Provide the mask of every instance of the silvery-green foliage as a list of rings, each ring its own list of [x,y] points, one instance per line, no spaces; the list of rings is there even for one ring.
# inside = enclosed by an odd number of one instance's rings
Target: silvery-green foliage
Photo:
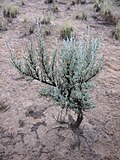
[[[56,72],[55,81],[56,86],[49,87],[49,89],[47,88],[41,91],[41,94],[48,96],[52,96],[51,97],[65,108],[75,110],[77,113],[81,110],[83,110],[91,108],[94,106],[91,100],[91,95],[89,94],[89,90],[92,86],[91,83],[91,79],[99,72],[102,67],[103,63],[103,61],[102,57],[98,57],[97,55],[100,45],[100,39],[95,39],[89,32],[87,39],[87,43],[84,39],[84,37],[83,36],[79,45],[77,45],[75,40],[71,39],[70,40],[64,41],[64,45],[62,49],[60,51],[58,55],[58,59],[56,61],[57,68]]]
[[[41,34],[37,34],[38,45],[37,49],[32,41],[29,46],[27,57],[23,58],[24,59],[18,61],[16,57],[12,54],[11,61],[16,68],[25,76],[29,76],[42,82],[48,84],[45,88],[40,90],[40,95],[45,96],[51,97],[59,104],[64,108],[74,110],[77,114],[81,113],[85,110],[94,107],[91,96],[90,91],[91,87],[93,86],[91,82],[92,78],[94,78],[101,69],[103,65],[103,58],[98,53],[100,46],[101,38],[95,38],[88,28],[88,32],[87,36],[82,35],[79,43],[72,38],[66,40],[63,44],[63,48],[59,51],[55,50],[51,57],[47,52]]]

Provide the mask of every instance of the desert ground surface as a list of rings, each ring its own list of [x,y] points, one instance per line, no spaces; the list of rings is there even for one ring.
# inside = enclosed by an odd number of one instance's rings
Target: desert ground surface
[[[58,13],[53,13],[51,9],[53,4],[45,4],[43,0],[24,0],[25,4],[22,5],[20,0],[13,0],[13,3],[19,8],[19,14],[8,23],[6,31],[0,31],[0,101],[1,105],[0,112],[0,160],[120,160],[120,41],[111,36],[111,33],[115,26],[106,24],[102,19],[96,19],[95,16],[99,17],[99,13],[94,11],[92,1],[89,1],[85,4],[79,4],[71,5],[72,0],[58,0],[56,3],[58,7]],[[60,30],[63,25],[67,23],[73,27],[77,37],[79,39],[82,32],[86,32],[88,24],[93,30],[96,36],[103,34],[103,39],[102,46],[100,51],[104,56],[105,65],[99,75],[94,79],[96,86],[93,92],[93,98],[96,103],[96,108],[95,108],[84,113],[84,119],[77,134],[70,129],[66,124],[60,124],[53,118],[57,116],[61,108],[53,103],[50,99],[43,97],[39,97],[38,90],[44,86],[41,82],[34,80],[30,83],[20,75],[10,62],[10,54],[8,49],[6,46],[6,42],[11,42],[15,55],[24,55],[26,50],[27,45],[33,34],[29,34],[29,26],[34,22],[36,18],[39,18],[50,15],[50,24],[42,24],[42,31],[49,30],[51,34],[45,36],[45,41],[49,51],[57,47],[58,48],[62,45],[62,41],[60,38]],[[79,12],[82,13],[84,10],[87,14],[87,20],[75,20],[75,14]],[[10,1],[0,0],[0,16],[2,16],[4,5]],[[120,5],[115,4],[113,8],[114,12],[120,14]],[[27,21],[27,25],[23,24]]]

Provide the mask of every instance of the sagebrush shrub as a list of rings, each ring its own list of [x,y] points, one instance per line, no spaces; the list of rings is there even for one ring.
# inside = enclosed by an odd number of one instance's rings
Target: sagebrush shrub
[[[38,32],[37,34],[38,48],[34,48],[34,44],[32,41],[28,50],[27,57],[23,58],[22,60],[18,60],[15,55],[11,54],[11,61],[17,70],[25,76],[28,76],[41,82],[47,84],[47,86],[40,90],[40,96],[46,96],[51,97],[57,104],[61,105],[61,107],[66,109],[66,111],[73,110],[77,115],[77,119],[75,123],[71,124],[71,127],[78,128],[81,123],[83,119],[83,113],[84,111],[94,107],[90,90],[93,85],[91,80],[98,74],[102,67],[103,61],[102,57],[98,53],[100,46],[101,38],[95,38],[89,31],[87,36],[82,35],[81,40],[78,44],[73,38],[67,39],[67,41],[64,41],[63,46],[60,50],[55,50],[51,55],[46,51],[44,43],[41,34]]]
[[[57,5],[55,4],[53,4],[52,9],[53,13],[57,13],[59,10]]]
[[[4,100],[0,100],[0,113],[5,112],[11,107],[9,106],[11,105],[7,104],[7,100],[5,98]]]
[[[76,0],[76,3],[79,4],[85,4],[86,2],[86,0]]]
[[[81,17],[82,20],[87,20],[87,13],[86,12],[82,12]]]
[[[21,5],[25,5],[25,1],[23,0],[21,0]]]
[[[41,24],[46,24],[46,25],[50,23],[51,18],[48,14],[47,16],[44,16],[41,20]]]
[[[108,16],[112,16],[113,15],[111,1],[109,0],[104,0],[103,4],[101,6],[101,10],[100,11],[101,15],[105,17]]]
[[[112,8],[112,4],[111,0],[104,0],[104,1],[101,6],[100,13],[102,17],[105,21],[105,22],[109,24],[114,25],[116,24],[117,18],[115,14],[113,12]]]
[[[95,0],[94,6],[94,10],[97,12],[99,12],[101,8],[101,5],[99,0]]]
[[[115,28],[115,30],[114,34],[116,39],[120,39],[120,19]]]
[[[46,5],[47,4],[56,2],[53,0],[45,0]]]
[[[3,12],[4,17],[12,18],[16,18],[16,17],[18,13],[18,9],[14,4],[10,3],[11,4],[8,4],[4,7]]]
[[[83,13],[78,13],[75,15],[75,19],[80,20],[87,20],[87,13],[85,12],[81,12]]]
[[[44,37],[47,36],[51,35],[51,33],[50,29],[45,29],[43,35]]]
[[[75,0],[73,0],[71,3],[71,5],[75,5],[76,4]]]
[[[81,19],[81,15],[78,13],[76,13],[75,18],[75,19],[80,20]]]
[[[7,20],[5,18],[1,17],[0,18],[0,31],[6,31],[7,29]]]
[[[35,27],[35,23],[34,22],[29,20],[30,19],[24,18],[23,21],[20,34],[20,38],[22,38],[26,36],[28,36],[34,33]]]
[[[73,33],[73,27],[68,25],[64,25],[61,29],[60,32],[60,36],[61,38],[66,40],[71,38]]]

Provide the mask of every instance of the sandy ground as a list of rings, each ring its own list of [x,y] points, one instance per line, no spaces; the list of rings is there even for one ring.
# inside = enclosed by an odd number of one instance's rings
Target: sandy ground
[[[103,25],[94,20],[92,16],[97,13],[93,13],[93,4],[71,6],[69,11],[67,8],[71,1],[63,1],[66,3],[58,3],[59,13],[50,13],[50,9],[51,5],[44,4],[44,0],[27,0],[24,6],[20,6],[20,1],[16,1],[15,3],[19,8],[19,14],[8,26],[8,30],[4,32],[0,32],[0,101],[7,101],[4,103],[8,106],[7,110],[0,110],[0,160],[119,160],[120,158],[120,42],[110,36],[110,32],[113,28],[113,26],[109,26]],[[59,113],[60,107],[54,105],[52,101],[38,96],[38,91],[43,85],[37,81],[33,81],[30,83],[23,79],[13,66],[11,64],[8,50],[5,45],[5,41],[13,43],[13,47],[16,54],[24,54],[23,52],[31,36],[28,35],[22,38],[19,37],[26,32],[26,28],[23,27],[23,23],[24,19],[28,19],[30,22],[35,20],[36,17],[40,17],[45,14],[49,13],[51,16],[51,23],[46,26],[42,25],[44,29],[46,27],[51,30],[51,34],[45,38],[48,47],[50,51],[55,47],[57,40],[60,45],[62,43],[59,37],[59,31],[61,27],[66,21],[73,26],[77,36],[79,38],[81,33],[87,28],[87,25],[91,25],[94,29],[95,34],[99,35],[104,31],[104,38],[101,53],[104,53],[105,64],[104,68],[95,80],[96,86],[93,93],[96,104],[96,108],[85,113],[83,122],[77,132],[73,132],[66,124],[58,124],[53,117]],[[75,20],[74,16],[76,12],[85,10],[88,14],[88,21]],[[1,1],[1,7],[5,1]],[[116,12],[120,9],[116,7]],[[0,9],[2,14],[2,6]],[[62,0],[57,1],[59,2],[63,2]]]

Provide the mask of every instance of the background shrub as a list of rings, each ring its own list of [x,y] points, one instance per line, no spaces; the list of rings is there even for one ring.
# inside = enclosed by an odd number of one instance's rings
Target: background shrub
[[[113,34],[114,35],[116,39],[120,39],[120,19],[115,28],[115,32],[114,30]]]
[[[87,20],[87,13],[85,12],[81,12],[83,13],[78,13],[75,15],[75,19],[80,20]]]
[[[69,40],[72,36],[73,32],[73,27],[68,25],[65,25],[61,28],[60,33],[60,37],[63,39],[67,40],[67,37]]]
[[[18,9],[14,4],[10,3],[11,4],[7,4],[4,8],[3,13],[4,17],[12,18],[16,18],[16,17],[18,13]]]
[[[50,3],[54,3],[54,0],[45,0],[45,3],[48,4]]]
[[[57,13],[59,10],[57,4],[53,4],[52,9],[53,13]]]
[[[99,12],[101,8],[101,5],[99,0],[96,0],[94,4],[94,11]]]
[[[117,21],[117,17],[113,12],[112,8],[112,4],[111,0],[105,0],[102,4],[101,6],[100,13],[102,17],[105,21],[107,23],[111,25],[115,25]]]
[[[1,17],[0,18],[0,31],[6,31],[7,29],[7,20],[5,18]]]
[[[41,24],[47,24],[45,25],[50,24],[51,17],[48,15],[46,16],[44,16],[41,20]]]

